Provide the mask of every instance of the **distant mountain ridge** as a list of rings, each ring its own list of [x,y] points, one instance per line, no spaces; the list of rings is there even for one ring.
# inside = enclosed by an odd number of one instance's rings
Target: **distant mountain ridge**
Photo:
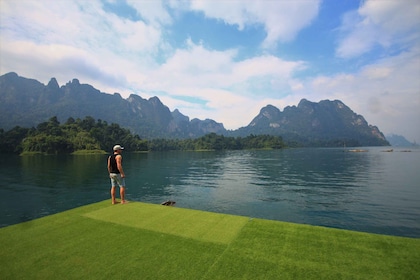
[[[281,135],[288,142],[294,141],[305,145],[312,146],[380,146],[389,144],[382,132],[375,126],[369,125],[363,117],[355,113],[341,101],[337,100],[332,101],[324,100],[317,103],[302,99],[297,106],[287,106],[282,113],[278,108],[271,105],[262,108],[259,114],[251,122],[248,126],[239,129],[235,134],[240,136],[252,134],[262,134]]]
[[[35,80],[20,77],[15,73],[9,73],[0,77],[0,127],[7,130],[16,126],[31,127],[47,120],[55,115],[61,123],[65,121],[70,117],[81,118],[88,116],[112,123],[117,123],[129,129],[143,138],[177,138],[198,137],[213,132],[221,134],[226,131],[222,124],[209,120],[201,121],[197,119],[189,120],[189,117],[183,115],[177,110],[170,112],[169,108],[162,103],[157,96],[146,100],[132,93],[127,99],[123,99],[119,93],[112,94],[103,93],[87,84],[81,84],[76,78],[60,88],[55,78],[51,79],[47,86]]]
[[[0,76],[0,128],[7,130],[17,126],[32,127],[46,121],[55,115],[60,122],[65,122],[69,117],[82,119],[88,116],[110,123],[116,123],[145,139],[160,138],[195,138],[210,133],[221,134],[227,136],[243,136],[265,134],[282,136],[286,141],[297,143],[305,146],[371,146],[390,145],[382,133],[376,126],[369,125],[362,116],[356,114],[342,102],[338,100],[331,101],[327,100],[315,103],[302,98],[298,106],[287,106],[282,113],[278,108],[271,105],[264,107],[248,126],[231,131],[226,130],[222,124],[210,119],[202,120],[189,118],[176,109],[172,112],[156,96],[147,100],[135,94],[131,94],[127,99],[123,99],[119,93],[110,94],[104,93],[87,84],[80,84],[79,80],[75,79],[60,87],[54,77],[45,85],[33,79],[23,78],[13,72]]]
[[[418,144],[409,142],[404,136],[393,134],[388,134],[387,133],[386,138],[391,145],[397,147],[405,147],[418,146],[416,145]]]

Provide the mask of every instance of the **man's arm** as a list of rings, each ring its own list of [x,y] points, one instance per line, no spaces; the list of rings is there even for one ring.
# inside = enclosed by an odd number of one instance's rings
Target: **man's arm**
[[[107,164],[108,172],[111,173],[111,167],[110,158],[111,158],[109,155]]]
[[[126,177],[125,176],[122,165],[122,157],[121,155],[117,155],[116,157],[117,167],[120,173],[122,178]]]

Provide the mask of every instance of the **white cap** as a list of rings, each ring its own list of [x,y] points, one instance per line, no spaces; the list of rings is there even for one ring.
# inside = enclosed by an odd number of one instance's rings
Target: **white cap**
[[[115,145],[113,148],[114,151],[119,150],[125,150],[123,149],[125,148],[120,145]]]

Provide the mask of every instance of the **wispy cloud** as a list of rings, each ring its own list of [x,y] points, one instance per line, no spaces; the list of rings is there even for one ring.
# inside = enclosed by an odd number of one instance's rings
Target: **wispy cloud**
[[[266,37],[262,44],[265,48],[270,48],[276,45],[279,41],[286,42],[293,40],[300,30],[310,24],[313,19],[317,16],[321,0],[307,1],[254,1],[250,0],[240,1],[219,1],[192,1],[191,6],[192,10],[203,12],[207,17],[219,19],[230,25],[236,25],[240,31],[252,25],[262,25],[266,33]]]
[[[374,50],[374,47],[391,48],[396,45],[409,46],[413,44],[418,44],[419,38],[419,29],[420,7],[417,1],[412,0],[402,1],[375,1],[370,0],[364,2],[357,11],[351,11],[344,15],[341,30],[344,35],[340,41],[336,52],[338,56],[346,58],[358,56],[370,51]]]

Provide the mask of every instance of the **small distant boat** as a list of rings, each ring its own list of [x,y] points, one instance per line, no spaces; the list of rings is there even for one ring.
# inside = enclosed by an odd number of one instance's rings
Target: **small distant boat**
[[[352,149],[347,151],[351,152],[368,152],[368,150],[360,149]]]
[[[381,152],[393,152],[393,149],[389,149],[388,150],[384,150]]]

